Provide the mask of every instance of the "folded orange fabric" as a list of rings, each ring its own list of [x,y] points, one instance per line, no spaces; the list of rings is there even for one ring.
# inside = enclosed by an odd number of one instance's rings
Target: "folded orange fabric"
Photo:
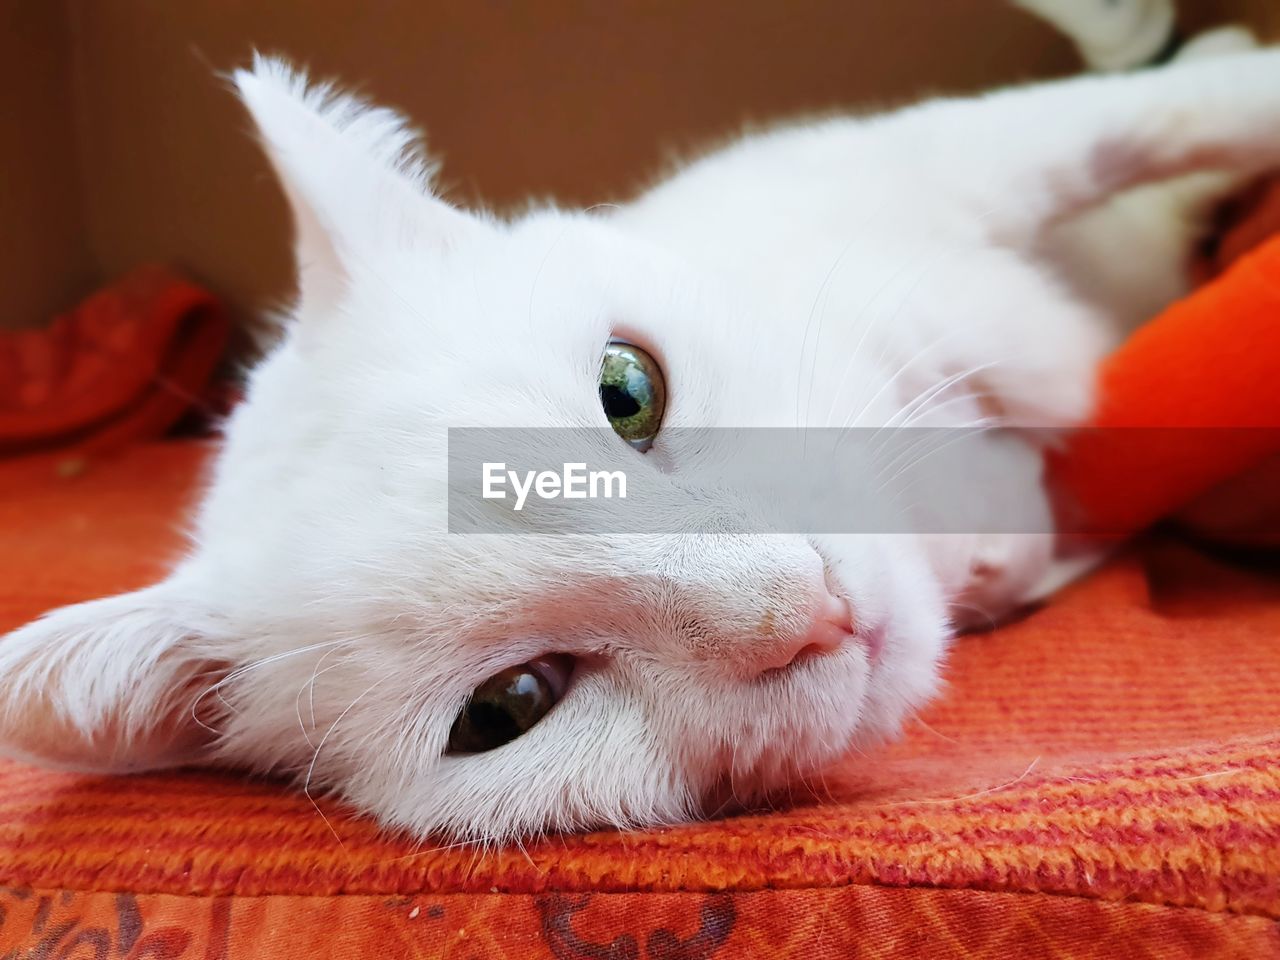
[[[474,958],[660,960],[999,958],[1262,958],[1280,951],[1280,576],[1230,566],[1176,545],[1152,542],[1124,556],[1020,623],[958,640],[949,660],[947,689],[898,744],[850,759],[821,785],[828,794],[778,811],[662,830],[568,836],[488,853],[388,837],[372,823],[318,797],[327,822],[301,792],[283,785],[200,771],[113,778],[58,773],[0,761],[0,956],[193,960]],[[55,475],[50,454],[0,463],[0,633],[49,607],[151,583],[180,546],[179,518],[197,492],[210,448],[202,443],[140,444],[71,478]]]
[[[1090,426],[1051,458],[1051,472],[1060,490],[1065,527],[1106,534],[1129,535],[1174,512],[1219,483],[1240,474],[1280,451],[1280,238],[1276,236],[1235,262],[1227,271],[1136,332],[1104,365],[1100,375],[1100,407]]]
[[[68,446],[85,453],[114,449],[130,441],[162,436],[199,397],[221,358],[229,336],[229,321],[221,304],[212,294],[162,266],[143,266],[90,297],[47,329],[0,333],[0,454]]]

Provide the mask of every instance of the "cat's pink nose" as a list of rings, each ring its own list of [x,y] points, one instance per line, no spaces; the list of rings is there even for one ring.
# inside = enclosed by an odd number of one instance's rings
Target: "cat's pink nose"
[[[836,651],[854,635],[852,607],[846,599],[834,596],[824,591],[820,596],[811,624],[805,632],[796,636],[788,645],[781,650],[777,661],[766,666],[771,669],[786,667],[799,660]]]

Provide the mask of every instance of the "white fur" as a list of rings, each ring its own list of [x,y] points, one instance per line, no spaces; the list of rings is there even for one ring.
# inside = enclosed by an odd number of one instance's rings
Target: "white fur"
[[[951,624],[972,605],[992,613],[1024,597],[1049,560],[1047,537],[750,536],[761,509],[728,484],[702,488],[687,479],[702,452],[662,446],[642,455],[600,430],[599,466],[616,461],[655,484],[686,484],[692,510],[725,532],[714,536],[457,536],[445,532],[447,426],[607,426],[596,395],[601,349],[613,332],[625,333],[661,358],[671,391],[666,426],[969,425],[996,410],[1017,426],[1072,425],[1089,412],[1093,366],[1112,340],[1103,310],[1074,296],[1043,256],[1044,238],[1060,222],[1132,186],[1213,166],[1246,173],[1280,158],[1280,56],[1266,52],[1126,77],[1088,78],[918,106],[886,117],[814,122],[751,137],[689,165],[623,209],[590,213],[543,209],[509,222],[462,213],[432,195],[411,138],[394,115],[312,87],[280,63],[264,59],[235,79],[295,209],[301,294],[283,342],[254,374],[249,398],[234,414],[185,558],[168,580],[139,594],[58,610],[0,641],[0,734],[10,751],[87,769],[134,769],[195,759],[294,774],[310,791],[333,791],[397,829],[483,839],[602,824],[643,824],[688,818],[725,793],[748,802],[884,736],[935,691]],[[578,657],[578,675],[562,703],[523,737],[487,754],[445,755],[448,728],[471,690],[499,669],[552,651]],[[859,630],[885,639],[878,663],[857,643],[780,671],[760,672],[803,632],[828,583],[851,600]],[[1000,431],[989,438],[1003,479],[1020,491],[1038,484],[1039,457],[1028,438]],[[825,477],[835,493],[866,478]]]

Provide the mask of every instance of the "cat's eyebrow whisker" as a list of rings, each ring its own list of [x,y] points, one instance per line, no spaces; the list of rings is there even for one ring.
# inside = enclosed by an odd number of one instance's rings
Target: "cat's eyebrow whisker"
[[[949,375],[932,385],[920,391],[914,398],[904,405],[882,425],[877,430],[873,436],[878,436],[881,431],[898,427],[906,427],[928,413],[936,411],[941,405],[929,406],[930,402],[950,388],[978,374],[1001,365],[1001,360],[992,360]],[[906,419],[900,424],[895,421],[905,415]],[[973,394],[963,394],[960,396],[972,398]],[[953,402],[958,398],[952,397],[945,402]]]
[[[530,287],[526,321],[531,329],[534,325],[533,315],[535,298],[538,286],[545,267],[569,228],[566,222],[562,227],[546,251],[539,264]]]
[[[484,837],[469,838],[450,842],[445,844],[428,846],[424,839],[416,845],[420,848],[411,853],[377,861],[371,866],[376,868],[407,861],[437,853],[447,852],[469,846],[492,839],[491,837],[483,836]]]
[[[947,389],[978,373],[998,365],[998,360],[988,363],[974,366],[946,377],[939,383],[923,392],[927,400],[931,400]],[[964,423],[950,425],[945,429],[962,431],[974,427],[990,428],[999,425],[1004,425],[1003,418],[984,416]],[[948,404],[965,399],[971,399],[978,394],[961,394],[940,402],[929,409],[916,412],[916,418],[940,409]],[[903,431],[908,429],[909,423],[897,427],[887,424],[877,429],[872,436],[873,443],[888,431]],[[887,440],[883,440],[872,452],[873,458],[879,457]],[[892,465],[902,456],[900,452],[884,466]],[[927,440],[934,431],[926,430],[924,435]],[[913,404],[920,400],[919,395]]]
[[[857,413],[845,421],[842,428],[846,429],[860,420],[876,401],[900,379],[904,374],[927,355],[949,340],[961,334],[961,330],[951,330],[944,333],[925,345],[904,362],[899,365],[897,370],[876,390]]]
[[[842,398],[845,383],[871,332],[897,319],[920,287],[932,269],[957,255],[955,250],[943,249],[933,257],[916,266],[918,273],[904,292],[891,312],[879,314],[870,323],[865,325],[859,339],[849,357],[836,388],[832,395],[832,401],[823,425],[830,425],[834,416],[836,406]],[[890,285],[898,280],[912,264],[910,260],[904,260],[903,265],[890,276],[863,304],[857,312],[855,322],[859,322],[866,311]],[[975,215],[975,223],[982,223],[991,218],[996,211],[993,204]],[[854,417],[846,418],[842,429],[846,429],[865,413],[874,397]],[[883,360],[888,341],[882,344],[876,361],[877,365]]]
[[[315,688],[318,678],[326,672],[339,666],[339,662],[332,664],[322,670],[319,667],[335,648],[329,647],[317,659],[310,677],[300,688],[295,700],[295,708],[300,729],[310,748],[314,749],[315,745],[312,741],[302,718],[300,702],[304,690],[308,692],[311,730],[315,729],[317,725],[315,705]]]
[[[796,411],[799,426],[806,428],[809,424],[814,384],[816,379],[816,367],[821,335],[821,323],[825,318],[829,296],[829,286],[836,270],[857,240],[868,235],[871,227],[878,224],[893,205],[891,197],[886,197],[872,215],[861,222],[859,233],[852,238],[833,263],[817,292],[801,344],[801,365],[814,310],[822,300],[822,317],[820,321],[819,332],[814,345],[814,359],[810,372],[809,395],[805,407],[803,421],[800,417],[799,392],[797,393]],[[882,314],[866,325],[846,364],[833,400],[823,421],[824,425],[829,424],[845,381],[868,335],[884,319]],[[845,322],[858,323],[870,307],[893,282],[913,266],[911,260],[906,258],[901,266],[882,282],[862,303],[854,312],[853,318]],[[799,391],[801,381],[796,385]]]
[[[802,418],[800,403],[800,390],[804,381],[802,375],[797,381],[796,413],[798,426],[806,427],[812,402],[812,395],[818,361],[823,323],[825,319],[825,308],[819,313],[819,306],[828,290],[831,280],[846,256],[863,235],[855,234],[841,250],[830,266],[816,293],[809,312],[800,346],[801,351],[800,362],[803,369],[804,354],[809,341],[809,333],[817,314],[818,326],[814,341],[810,370],[808,395]]]
[[[546,871],[537,865],[518,836],[513,836],[512,840],[516,847],[524,858],[535,871],[540,874],[545,875]]]
[[[360,255],[353,250],[348,250],[344,252],[354,260],[370,275],[381,283],[387,290],[394,297],[417,319],[425,325],[429,323],[428,318],[424,315],[405,297],[370,263],[368,259]]]
[[[968,425],[953,428],[954,434],[946,442],[937,445],[927,444],[928,448],[911,462],[905,464],[892,475],[878,485],[877,492],[882,494],[906,473],[913,470],[931,456],[945,449],[960,440],[1001,428],[1001,424],[984,424],[976,422]],[[896,487],[892,497],[894,503],[901,496],[913,488],[920,478],[916,477],[905,484]]]
[[[219,732],[202,721],[198,715],[199,706],[209,694],[217,693],[221,701],[230,709],[231,705],[221,694],[222,689],[248,672],[279,661],[311,651],[349,642],[349,638],[342,637],[305,646],[251,662],[235,669],[211,685],[195,698],[191,707],[191,715],[194,721],[210,732],[215,733]]]
[[[843,397],[845,385],[855,364],[861,357],[863,348],[873,331],[878,332],[880,328],[897,316],[927,270],[927,265],[921,268],[917,279],[899,301],[898,305],[893,311],[879,313],[868,323],[864,324],[858,340],[849,354],[835,388],[832,393],[832,400],[823,422],[823,426],[829,426],[835,414],[836,407]],[[908,268],[906,263],[886,279],[864,302],[857,312],[854,321],[860,323],[866,312],[879,298]]]
[[[929,430],[921,437],[913,437],[909,446],[895,454],[888,462],[879,464],[871,479],[877,482],[876,492],[882,493],[900,478],[917,467],[932,455],[945,449],[960,440],[986,432],[995,426],[979,422],[946,428],[948,440],[935,444],[935,431]],[[902,489],[908,488],[917,481],[913,480]]]
[[[926,428],[921,436],[912,438],[910,444],[904,449],[899,451],[886,461],[879,464],[872,478],[879,482],[878,489],[883,491],[887,485],[935,454],[962,440],[985,433],[998,428],[999,424],[982,419],[945,428]],[[946,439],[940,443],[934,442],[942,430]],[[885,480],[885,474],[891,470],[892,474]]]
[[[303,788],[304,794],[312,804],[341,847],[345,850],[345,845],[330,821],[313,797],[311,790],[311,780],[322,749],[341,722],[360,702],[388,678],[384,677],[376,681],[362,693],[353,700],[338,716],[330,726],[316,748],[304,779]]]
[[[833,396],[824,424],[830,425],[836,408],[842,397],[845,383],[867,340],[872,332],[890,323],[898,317],[924,281],[930,271],[945,254],[939,254],[937,258],[914,264],[908,259],[882,283],[863,303],[858,311],[854,322],[860,322],[868,309],[910,269],[916,269],[916,275],[891,311],[881,312],[865,325],[857,343],[849,356]],[[855,418],[847,418],[843,427],[849,427]],[[861,417],[869,403],[855,415]],[[882,344],[879,358],[883,358],[885,345]]]
[[[912,426],[925,416],[934,413],[955,403],[969,401],[969,402],[994,399],[995,395],[987,391],[975,391],[954,395],[946,398],[914,412],[913,414],[896,429],[905,429]],[[983,418],[987,423],[1000,419],[995,417]]]

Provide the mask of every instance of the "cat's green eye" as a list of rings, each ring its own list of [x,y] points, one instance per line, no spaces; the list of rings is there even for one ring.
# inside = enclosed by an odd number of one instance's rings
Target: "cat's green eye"
[[[519,737],[541,720],[562,697],[568,682],[569,660],[564,657],[547,657],[533,662],[504,669],[477,687],[452,725],[448,743],[448,753],[479,753],[495,749]]]
[[[606,346],[601,366],[599,393],[604,411],[614,431],[636,449],[643,451],[649,449],[658,432],[665,411],[666,391],[662,372],[656,361],[645,351],[627,342],[614,340]]]

